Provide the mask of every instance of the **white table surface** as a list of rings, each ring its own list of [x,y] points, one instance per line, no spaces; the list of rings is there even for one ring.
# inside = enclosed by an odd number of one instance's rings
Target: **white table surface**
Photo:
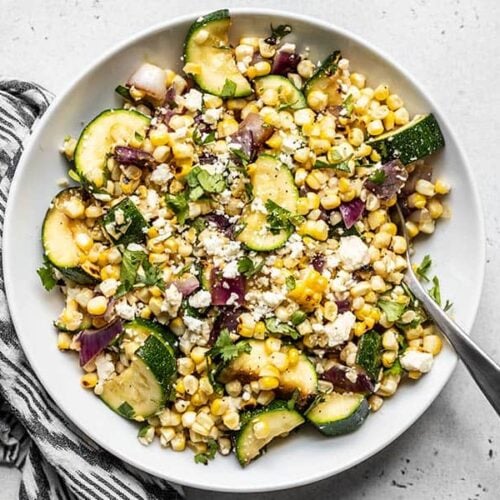
[[[162,19],[201,10],[208,11],[225,6],[265,6],[307,14],[330,21],[363,37],[388,53],[405,66],[424,85],[446,113],[463,143],[475,172],[485,212],[487,236],[487,263],[485,287],[473,335],[495,358],[500,359],[500,305],[498,301],[500,284],[500,166],[498,162],[500,119],[500,68],[498,57],[500,34],[500,3],[496,0],[421,0],[396,2],[391,0],[331,2],[327,0],[290,1],[276,0],[271,4],[263,0],[249,0],[236,2],[181,0],[176,1],[100,0],[0,0],[0,73],[33,80],[57,93],[96,57],[116,43]],[[351,470],[325,481],[290,491],[251,496],[256,499],[340,498],[352,500],[366,497],[374,499],[499,499],[500,479],[500,426],[498,418],[478,391],[463,367],[459,366],[447,387],[421,419],[397,441],[376,456]],[[16,498],[20,475],[16,471],[0,468],[1,499]],[[187,498],[199,500],[241,498],[236,496],[190,490]]]

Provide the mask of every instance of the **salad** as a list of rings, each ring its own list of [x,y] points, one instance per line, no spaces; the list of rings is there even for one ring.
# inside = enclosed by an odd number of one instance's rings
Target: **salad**
[[[59,349],[76,352],[83,372],[80,383],[121,416],[139,422],[138,438],[145,446],[156,440],[175,451],[193,449],[197,464],[233,452],[243,467],[259,456],[273,439],[286,436],[307,422],[328,437],[354,431],[405,383],[412,384],[430,369],[443,344],[435,327],[404,284],[406,241],[393,221],[392,207],[399,202],[407,217],[406,228],[410,238],[433,233],[438,219],[450,213],[441,201],[451,187],[442,179],[434,179],[429,156],[445,145],[439,126],[433,114],[410,115],[401,97],[381,81],[369,86],[365,74],[353,71],[347,57],[336,49],[320,63],[293,36],[293,26],[279,25],[265,34],[245,36],[235,46],[229,45],[230,13],[223,9],[197,19],[186,34],[181,72],[146,62],[117,90],[122,107],[104,110],[84,127],[79,138],[66,137],[62,149],[69,162],[68,178],[58,181],[63,189],[52,199],[43,223],[42,236],[45,263],[38,271],[45,289],[59,288],[65,304],[55,323]],[[430,278],[431,259],[427,256],[417,269],[436,301],[441,303],[438,277]]]

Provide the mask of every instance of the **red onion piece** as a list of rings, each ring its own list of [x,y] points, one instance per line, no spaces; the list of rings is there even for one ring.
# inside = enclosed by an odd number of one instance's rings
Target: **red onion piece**
[[[273,133],[273,128],[265,125],[264,121],[260,115],[256,113],[250,113],[240,124],[237,132],[231,136],[231,142],[234,144],[239,144],[242,150],[250,160],[254,159],[260,149]]]
[[[392,198],[398,194],[405,184],[408,178],[408,173],[404,165],[398,160],[392,160],[382,165],[381,169],[384,173],[382,181],[379,183],[374,182],[369,179],[364,183],[364,186],[382,200],[387,200]]]
[[[212,304],[217,306],[232,305],[242,305],[244,301],[246,280],[244,276],[239,276],[235,278],[224,278],[219,269],[212,269],[210,278],[211,286]],[[231,295],[234,298],[231,300]],[[235,299],[233,294],[237,297]]]
[[[339,210],[342,216],[345,227],[349,229],[361,218],[365,208],[364,202],[361,199],[357,198],[349,202],[340,204]]]
[[[184,279],[174,281],[173,283],[181,294],[185,297],[191,294],[197,290],[201,286],[197,278],[193,276],[190,276]]]
[[[431,181],[432,177],[432,165],[424,163],[417,163],[413,171],[409,175],[407,180],[402,190],[402,194],[407,195],[407,196],[411,194],[415,191],[417,181],[422,179],[424,180]]]
[[[84,330],[79,335],[80,347],[80,365],[83,366],[90,362],[104,350],[123,330],[123,326],[120,319],[116,319],[116,320],[97,330]]]
[[[116,146],[113,155],[117,162],[124,165],[134,165],[140,167],[145,167],[150,166],[154,164],[154,159],[151,154],[143,150],[131,147],[121,146]]]
[[[214,323],[213,329],[210,334],[209,345],[213,345],[219,336],[222,330],[226,329],[230,332],[235,332],[237,328],[238,324],[239,316],[244,312],[244,308],[238,307],[227,306],[220,308],[220,312]]]
[[[280,51],[276,53],[273,62],[271,72],[273,74],[285,76],[289,73],[294,73],[297,71],[297,67],[301,59],[299,55],[293,52]]]
[[[219,230],[229,237],[233,237],[234,233],[234,226],[225,215],[213,213],[211,213],[204,216],[205,220],[212,224]]]
[[[312,266],[316,271],[321,272],[323,271],[325,264],[325,258],[324,256],[320,254],[315,254],[311,261]]]
[[[148,63],[144,63],[132,74],[127,83],[129,86],[133,86],[137,89],[142,91],[149,97],[161,103],[165,100],[167,91],[165,83],[165,71],[158,66]]]
[[[347,378],[346,373],[348,368],[341,365],[335,365],[321,375],[321,378],[330,382],[336,387],[346,391],[360,393],[369,393],[373,392],[374,388],[373,382],[371,380],[364,372],[357,370],[357,379],[353,382]]]
[[[347,299],[343,299],[345,300],[339,300],[335,301],[337,305],[339,315],[341,313],[342,313],[346,312],[350,310],[350,301]]]

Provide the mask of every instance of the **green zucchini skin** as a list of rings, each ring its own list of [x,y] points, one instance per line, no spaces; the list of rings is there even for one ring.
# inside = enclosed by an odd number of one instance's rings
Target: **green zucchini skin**
[[[380,334],[374,330],[370,330],[361,336],[358,346],[356,358],[356,364],[363,368],[372,379],[376,381],[378,377],[382,363],[381,362],[382,342]]]
[[[305,83],[303,89],[303,93],[307,99],[310,93],[316,90],[320,90],[324,92],[328,95],[328,105],[331,106],[340,105],[342,102],[342,97],[340,91],[340,87],[333,77],[335,76],[338,70],[338,63],[341,59],[341,55],[340,51],[335,51],[326,58],[315,72]]]
[[[150,227],[139,210],[129,198],[125,198],[113,207],[109,211],[103,218],[103,226],[112,241],[117,245],[127,245],[131,243],[142,243],[146,237],[145,231]],[[117,210],[123,211],[124,223],[117,225],[116,220]],[[119,227],[125,227],[124,232],[120,231]]]
[[[260,77],[254,79],[255,90],[258,97],[261,97],[264,92],[269,89],[277,90],[281,104],[280,109],[290,109],[295,110],[307,107],[307,104],[304,96],[300,90],[286,77],[279,75],[268,75]],[[288,100],[283,100],[283,93],[288,94]]]
[[[427,156],[437,151],[445,146],[445,141],[438,123],[433,114],[428,114],[415,119],[411,122],[393,131],[388,132],[366,142],[380,154],[383,162],[393,159],[399,159],[405,166]]]
[[[369,405],[367,400],[364,395],[360,394],[346,393],[342,394],[333,392],[317,399],[307,411],[305,417],[323,434],[330,437],[342,435],[355,431],[364,423],[369,414]]]
[[[132,329],[145,335],[153,335],[167,343],[172,349],[175,355],[177,355],[179,351],[177,336],[171,332],[169,328],[155,321],[137,318],[132,321],[125,324],[123,329]]]
[[[261,455],[261,450],[274,439],[284,434],[287,434],[305,422],[304,417],[294,409],[290,409],[286,401],[275,400],[269,406],[243,413],[241,417],[241,427],[235,437],[235,452],[239,462],[242,467],[246,466],[253,460]],[[253,425],[259,421],[267,423],[270,429],[269,436],[264,439],[260,439],[256,437],[253,431]]]

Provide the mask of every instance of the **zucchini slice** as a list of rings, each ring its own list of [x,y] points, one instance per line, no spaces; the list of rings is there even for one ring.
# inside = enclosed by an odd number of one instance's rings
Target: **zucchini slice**
[[[356,364],[363,368],[373,381],[377,381],[382,364],[381,358],[382,348],[382,344],[381,335],[374,330],[371,330],[362,335],[359,342],[356,358]]]
[[[228,9],[223,9],[211,13],[196,20],[190,28],[186,37],[184,47],[184,63],[191,63],[196,68],[191,75],[201,89],[207,92],[224,98],[235,97],[244,97],[252,94],[252,88],[249,82],[238,70],[232,49],[229,45],[229,29],[231,21]]]
[[[133,202],[129,198],[125,198],[110,209],[103,219],[103,226],[112,241],[117,245],[121,244],[126,246],[130,243],[140,243],[144,241],[146,236],[146,232],[149,226],[139,210]]]
[[[58,193],[53,199],[44,219],[42,230],[42,243],[45,254],[50,262],[55,267],[67,278],[81,285],[95,285],[100,281],[99,270],[94,270],[89,261],[85,261],[85,255],[75,242],[75,235],[83,232],[88,234],[89,230],[82,220],[69,218],[64,211],[65,206],[74,203],[85,204],[86,195],[83,190],[76,188],[68,188]]]
[[[288,408],[287,402],[283,401],[275,400],[267,407],[249,412],[244,413],[241,418],[242,424],[240,431],[237,433],[235,441],[235,450],[238,460],[242,466],[246,466],[254,459],[260,456],[262,449],[272,441],[275,437],[284,437],[304,422],[304,418],[295,410]],[[268,429],[268,433],[260,433],[258,429],[259,424],[263,424]]]
[[[356,430],[363,424],[369,413],[369,406],[367,400],[364,395],[353,393],[339,393],[333,392],[319,398],[307,411],[305,416],[320,432],[328,436],[336,436],[352,432]]]
[[[251,347],[250,352],[241,354],[226,367],[221,373],[220,378],[221,382],[225,383],[236,378],[244,380],[257,380],[259,377],[259,372],[265,367],[272,364],[270,355],[265,348],[265,341],[257,340],[251,340],[249,343]],[[289,368],[281,374],[279,387],[278,391],[284,396],[290,396],[297,390],[299,394],[299,402],[303,403],[317,392],[317,375],[313,365],[306,355],[301,354],[298,363],[294,366]]]
[[[149,336],[152,335],[167,343],[176,355],[178,352],[178,338],[168,327],[157,322],[140,318],[137,318],[132,321],[125,324],[123,328],[127,331],[132,330],[134,334],[145,339]]]
[[[155,335],[150,335],[139,349],[135,352],[136,358],[122,373],[104,383],[101,399],[112,409],[126,418],[141,421],[155,414],[162,409],[165,404],[173,377],[176,372],[176,361],[171,347],[164,341]]]
[[[298,191],[290,170],[277,159],[269,155],[263,154],[258,157],[256,162],[248,166],[248,171],[253,189],[254,197],[260,199],[263,205],[270,200],[295,215],[297,209]],[[283,246],[291,235],[291,231],[283,230],[273,234],[267,227],[267,212],[252,210],[252,204],[245,209],[242,216],[243,230],[239,233],[238,238],[247,248],[257,251],[269,251]]]
[[[74,156],[75,168],[82,182],[90,191],[97,190],[105,186],[109,171],[107,167],[108,156],[116,145],[126,145],[134,138],[136,133],[145,136],[150,124],[150,118],[138,111],[121,109],[111,109],[103,112],[91,121],[84,129],[81,134],[76,147]]]
[[[83,330],[92,328],[92,322],[90,316],[84,313],[82,320],[77,328],[70,328],[70,326],[61,319],[54,321],[54,327],[58,330],[62,332],[75,333]]]
[[[270,89],[274,90],[278,93],[279,101],[279,107],[282,109],[289,108],[295,110],[307,107],[306,101],[301,91],[286,77],[279,75],[268,75],[254,79],[255,90],[258,97],[262,97],[265,91]]]
[[[432,114],[428,114],[415,117],[412,121],[405,125],[394,130],[381,135],[366,142],[379,153],[383,161],[394,159],[398,159],[405,165],[411,163],[431,154],[444,147],[445,141],[437,121]]]
[[[327,57],[316,71],[304,84],[303,90],[307,103],[316,111],[320,111],[329,106],[337,106],[342,104],[343,100],[341,93],[341,89],[338,80],[339,78],[338,63],[341,58],[341,51],[335,51]],[[309,97],[313,91],[320,91],[327,94],[328,98],[326,105],[319,109],[310,105]]]

